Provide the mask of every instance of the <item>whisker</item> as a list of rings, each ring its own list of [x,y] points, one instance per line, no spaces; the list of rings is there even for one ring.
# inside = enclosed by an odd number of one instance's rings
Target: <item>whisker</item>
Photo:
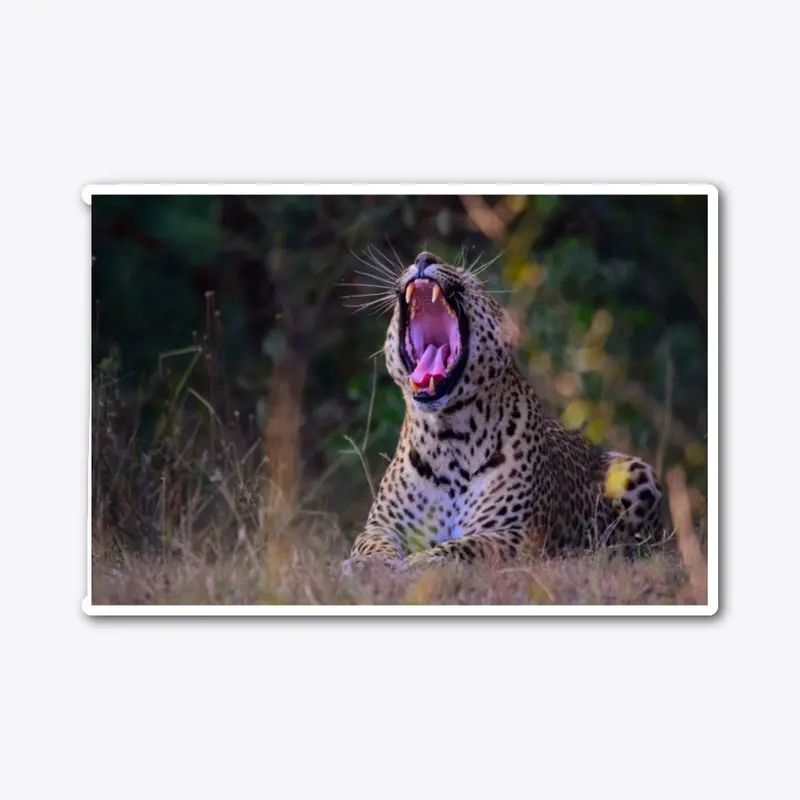
[[[377,263],[381,263],[389,269],[394,271],[394,266],[388,257],[373,243],[369,242],[366,248],[365,255],[374,259]]]
[[[369,314],[375,316],[382,314],[387,313],[392,310],[392,305],[385,307],[378,307]]]
[[[361,260],[365,267],[370,271],[367,274],[374,278],[375,280],[392,281],[396,280],[396,276],[390,273],[384,268],[382,266],[373,264],[373,263]]]
[[[380,284],[369,283],[349,282],[341,282],[334,285],[345,287],[357,287],[370,288],[381,289],[386,288]]]
[[[482,254],[478,252],[478,254],[473,262],[467,267],[466,266],[467,271],[468,271],[474,274],[474,270],[475,266],[480,260]]]
[[[387,266],[376,261],[370,261],[366,263],[376,276],[380,275],[389,280],[396,280],[397,276],[394,272],[390,270]]]
[[[390,299],[394,302],[394,295],[388,295],[384,292],[374,292],[370,293],[361,293],[341,296],[345,299],[348,299],[362,297],[378,297],[383,298]]]
[[[392,312],[390,307],[377,307],[373,310],[366,312],[371,316],[378,316]],[[361,313],[366,309],[360,307],[356,307],[352,312],[354,315]]]
[[[502,251],[492,259],[476,269],[470,271],[477,277],[481,274],[491,266],[505,254],[505,250]]]
[[[359,270],[354,270],[354,272],[365,277],[368,277],[388,287],[393,287],[397,285],[397,281],[395,280],[390,281],[382,276],[369,273]]]
[[[368,254],[372,257],[376,264],[389,270],[393,276],[398,277],[400,273],[396,270],[395,266],[388,257],[383,254],[380,250],[371,243],[368,246]],[[402,273],[402,267],[400,271]]]
[[[344,307],[362,309],[377,305],[388,308],[394,305],[396,299],[391,298],[380,297],[364,303],[358,304],[343,304],[346,306]]]
[[[376,279],[382,277],[373,271],[377,270],[386,278],[396,280],[397,276],[394,272],[387,267],[375,261],[368,261],[361,257],[351,250],[350,249],[351,254],[362,264],[372,271],[368,274]]]
[[[351,309],[353,315],[358,314],[363,312],[369,307],[365,306],[345,306],[345,308]],[[390,310],[389,307],[379,306],[368,313],[378,315],[386,313]]]
[[[388,262],[387,264],[391,269],[392,265],[391,264],[383,253],[373,242],[369,242],[366,247],[366,255],[367,255],[376,259],[381,258],[384,262]]]
[[[403,264],[402,260],[394,247],[388,237],[388,234],[385,234],[385,238],[391,249],[395,257],[397,264],[398,268],[401,274],[405,268]]]

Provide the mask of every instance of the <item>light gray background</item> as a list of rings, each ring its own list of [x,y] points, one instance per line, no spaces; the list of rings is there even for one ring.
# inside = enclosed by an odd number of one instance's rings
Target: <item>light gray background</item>
[[[326,797],[691,797],[720,796],[735,788],[773,798],[789,791],[794,751],[779,722],[797,714],[796,598],[798,433],[796,379],[798,323],[796,89],[790,76],[800,67],[789,4],[655,3],[319,3],[116,3],[1,0],[0,65],[3,77],[0,218],[3,270],[2,352],[3,658],[4,797],[55,797],[80,792],[83,798]],[[721,190],[721,610],[714,619],[328,620],[92,620],[84,616],[89,363],[89,210],[79,195],[85,183],[112,181],[709,181]]]

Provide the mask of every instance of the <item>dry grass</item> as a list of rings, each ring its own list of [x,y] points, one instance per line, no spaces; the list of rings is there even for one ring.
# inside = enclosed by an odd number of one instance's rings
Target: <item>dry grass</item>
[[[686,578],[678,560],[661,557],[634,564],[613,564],[592,556],[494,569],[484,566],[452,565],[421,571],[415,575],[398,574],[378,564],[346,579],[335,576],[322,563],[296,553],[281,575],[271,575],[267,567],[243,554],[213,565],[191,558],[137,558],[120,565],[98,564],[93,569],[93,603],[133,605],[252,605],[256,604],[299,605],[407,604],[412,605],[636,605],[693,603],[692,596],[680,594]]]
[[[93,604],[157,605],[254,604],[350,605],[354,604],[499,605],[634,605],[695,603],[694,595],[686,590],[689,578],[677,554],[660,554],[634,562],[612,559],[602,552],[578,557],[524,562],[509,566],[451,564],[401,574],[378,564],[363,567],[346,577],[338,570],[339,559],[329,554],[341,550],[341,542],[331,545],[333,537],[320,536],[319,531],[296,527],[291,534],[293,545],[277,549],[271,546],[255,547],[242,535],[235,550],[224,555],[209,547],[204,554],[183,549],[169,554],[109,554],[95,559],[92,576]],[[306,540],[316,544],[304,547],[296,542]]]
[[[685,486],[679,473],[671,473],[669,484],[678,547],[635,561],[611,558],[603,551],[562,559],[537,559],[506,566],[453,564],[406,573],[393,571],[377,563],[345,577],[339,568],[350,547],[334,517],[311,513],[302,507],[290,509],[264,473],[264,462],[247,477],[231,470],[204,475],[210,488],[203,494],[193,488],[204,473],[195,463],[181,477],[159,480],[151,502],[139,512],[132,499],[113,517],[103,499],[94,508],[92,555],[92,600],[95,605],[209,605],[297,604],[354,605],[366,604],[485,605],[647,605],[706,604],[707,566],[691,524]],[[130,535],[124,532],[135,524],[143,531],[154,531],[153,537],[132,545]],[[141,499],[134,485],[122,495]],[[272,508],[278,495],[281,509]]]
[[[667,475],[667,484],[670,494],[670,509],[675,526],[679,552],[688,573],[688,583],[681,589],[681,599],[686,598],[700,605],[706,605],[708,601],[708,574],[707,563],[693,528],[691,510],[691,503],[683,471],[679,468],[672,468]]]

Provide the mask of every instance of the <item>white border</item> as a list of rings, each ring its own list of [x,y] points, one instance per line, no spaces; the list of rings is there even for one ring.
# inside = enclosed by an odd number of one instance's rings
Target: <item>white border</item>
[[[513,195],[517,194],[564,195],[599,194],[618,195],[671,195],[675,194],[706,195],[714,208],[715,219],[718,202],[718,189],[710,183],[618,183],[566,183],[562,184],[472,183],[457,184],[451,183],[291,183],[231,183],[184,183],[88,184],[81,192],[82,200],[90,206],[93,195],[347,195],[362,194],[385,195],[405,194],[416,195],[449,195],[460,194]],[[716,247],[718,231],[715,226],[713,240]]]
[[[473,183],[468,184],[330,183],[220,184],[208,183],[93,184],[85,186],[80,196],[90,207],[93,195],[209,195],[220,194],[301,195],[360,194],[386,195],[399,194],[569,195],[592,194],[624,195],[673,194],[705,195],[708,199],[708,567],[708,605],[704,606],[504,606],[403,606],[361,605],[349,606],[231,606],[179,605],[159,606],[93,605],[91,599],[91,455],[88,462],[87,575],[87,595],[82,604],[82,611],[89,616],[164,617],[209,617],[232,616],[265,617],[353,617],[398,616],[466,617],[494,616],[711,617],[719,611],[718,495],[719,463],[718,333],[719,329],[719,193],[716,187],[708,183],[686,184],[675,183],[639,184],[625,183],[505,184]]]

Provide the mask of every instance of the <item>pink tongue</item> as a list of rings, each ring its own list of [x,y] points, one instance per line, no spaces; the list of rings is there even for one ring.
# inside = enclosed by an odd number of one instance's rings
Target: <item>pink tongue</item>
[[[446,376],[446,363],[450,350],[450,344],[445,344],[437,348],[434,344],[429,344],[426,348],[414,371],[409,377],[417,384],[428,385],[431,377],[439,381]]]

